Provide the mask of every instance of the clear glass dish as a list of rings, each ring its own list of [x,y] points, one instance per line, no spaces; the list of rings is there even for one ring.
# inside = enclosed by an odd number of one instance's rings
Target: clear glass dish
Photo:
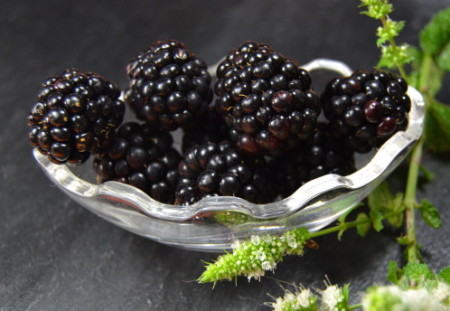
[[[289,197],[267,204],[254,204],[239,198],[223,196],[206,198],[190,206],[179,206],[164,204],[154,200],[140,190],[129,185],[111,181],[98,185],[85,181],[72,172],[67,165],[55,165],[35,149],[33,155],[49,179],[63,192],[84,207],[108,221],[124,229],[139,235],[162,243],[192,250],[207,251],[220,251],[231,248],[231,244],[236,240],[259,234],[278,234],[291,229],[302,226],[312,231],[318,230],[337,219],[341,215],[355,206],[362,200],[402,162],[421,135],[423,127],[424,102],[420,92],[409,86],[408,93],[412,102],[407,130],[398,132],[382,145],[367,163],[351,175],[344,176],[329,174],[307,182]],[[344,76],[350,75],[352,71],[349,67],[341,62],[327,59],[316,59],[302,67],[308,70],[332,70]]]

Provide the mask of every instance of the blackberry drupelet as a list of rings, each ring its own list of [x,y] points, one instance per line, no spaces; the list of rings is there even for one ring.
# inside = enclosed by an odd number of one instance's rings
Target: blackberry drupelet
[[[193,119],[205,111],[212,98],[212,90],[210,86],[211,79],[205,63],[186,48],[184,44],[178,41],[171,40],[162,42],[157,42],[146,50],[141,52],[137,57],[131,60],[127,67],[127,73],[130,79],[130,86],[124,93],[124,98],[138,118],[159,129],[169,131],[175,130],[179,127],[185,127],[192,123]]]
[[[60,75],[49,77],[43,84],[38,96],[38,101],[32,109],[28,117],[29,133],[29,140],[42,154],[47,155],[52,162],[60,164],[64,163],[81,164],[87,160],[91,153],[101,154],[108,144],[112,133],[122,122],[125,108],[123,102],[119,99],[120,91],[116,85],[95,73],[83,73],[75,69],[68,69]]]
[[[215,92],[217,96],[216,108],[224,117],[230,128],[230,134],[232,139],[242,151],[253,155],[279,153],[290,148],[311,136],[321,109],[318,96],[311,88],[311,78],[308,72],[300,67],[295,60],[287,58],[281,54],[274,51],[267,45],[248,41],[243,43],[238,49],[232,50],[220,64],[217,70],[217,81],[215,87]]]
[[[391,73],[380,71],[357,71],[349,77],[335,79],[328,83],[324,92],[321,97],[321,101],[325,116],[332,123],[332,130],[336,137],[343,138],[347,146],[358,152],[367,152],[375,147],[379,147],[396,132],[405,129],[408,123],[407,116],[411,106],[411,101],[407,93],[407,84],[403,79]]]
[[[129,122],[122,125],[118,130],[105,156],[94,159],[94,167],[100,182],[112,180],[130,184],[140,189],[156,200],[165,203],[173,203],[175,190],[178,178],[178,165],[181,157],[177,151],[172,147],[173,143],[172,136],[167,132],[155,132],[149,125],[143,125],[133,122]]]
[[[352,173],[356,170],[355,166],[354,153],[351,149],[343,148],[341,142],[332,137],[328,123],[319,123],[312,138],[302,144],[303,145],[288,154],[276,159],[271,163],[273,175],[276,182],[274,184],[278,185],[280,194],[283,198],[289,196],[305,183],[311,180],[330,173],[338,174],[344,176]]]
[[[218,195],[225,196],[235,196],[240,197],[254,203],[264,203],[272,201],[274,197],[274,192],[270,186],[267,171],[268,168],[264,158],[243,158],[234,147],[230,141],[223,141],[219,143],[208,143],[195,146],[186,151],[183,158],[180,162],[178,171],[180,176],[176,192],[176,203],[184,205],[191,204],[205,197]]]

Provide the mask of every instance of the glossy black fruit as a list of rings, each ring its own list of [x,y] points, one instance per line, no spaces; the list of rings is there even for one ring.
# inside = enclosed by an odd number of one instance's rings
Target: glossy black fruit
[[[124,98],[139,119],[144,121],[157,129],[169,131],[189,126],[195,118],[205,112],[212,98],[212,90],[210,86],[211,79],[205,63],[186,48],[184,44],[178,41],[171,40],[169,41],[157,42],[142,52],[135,58],[131,60],[127,67],[127,73],[131,83],[124,94]]]
[[[75,69],[68,69],[60,75],[48,78],[43,84],[38,96],[38,101],[33,107],[28,118],[28,125],[30,126],[29,139],[32,145],[36,147],[52,161],[59,164],[66,163],[81,164],[89,158],[90,153],[101,154],[109,143],[112,133],[122,122],[125,108],[123,102],[119,99],[120,91],[115,84],[94,73],[83,73]]]
[[[172,136],[166,132],[155,132],[149,125],[143,125],[133,122],[129,122],[122,125],[115,135],[109,148],[103,157],[99,157],[94,160],[94,167],[100,182],[112,180],[130,184],[140,189],[156,200],[165,203],[173,203],[174,199],[175,188],[178,180],[178,164],[181,158],[178,152],[172,147],[173,143]]]
[[[257,155],[264,154],[278,154],[311,137],[321,108],[318,96],[311,88],[311,77],[307,71],[299,67],[296,61],[292,60],[273,50],[267,45],[254,42],[244,42],[238,49],[230,51],[224,60],[218,65],[215,91],[217,98],[215,105],[216,109],[222,114],[230,128],[231,137],[239,149],[249,154]]]
[[[264,203],[272,201],[275,195],[274,191],[270,186],[267,164],[263,158],[246,158],[240,155],[237,150],[230,141],[223,141],[219,143],[209,143],[198,145],[192,147],[184,153],[182,161],[180,162],[178,171],[180,176],[176,192],[176,203],[184,205],[191,204],[207,196],[236,196],[255,203]]]
[[[405,129],[408,123],[407,115],[411,106],[411,101],[407,94],[407,84],[403,79],[390,73],[379,71],[358,71],[349,77],[335,79],[329,83],[321,97],[321,101],[326,118],[331,122],[333,134],[340,139],[344,139],[346,145],[356,151],[361,152],[368,152],[374,147],[379,147],[396,132]]]

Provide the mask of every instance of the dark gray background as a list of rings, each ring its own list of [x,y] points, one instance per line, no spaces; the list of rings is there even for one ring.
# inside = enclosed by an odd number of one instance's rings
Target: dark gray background
[[[374,282],[383,282],[388,260],[401,260],[401,249],[394,241],[395,233],[371,234],[363,240],[350,232],[338,243],[333,235],[319,239],[320,251],[308,251],[304,257],[287,257],[274,274],[258,282],[239,279],[237,287],[234,283],[220,283],[212,290],[211,285],[198,285],[194,281],[203,270],[201,260],[212,260],[213,255],[176,249],[139,237],[115,227],[80,207],[51,185],[33,160],[26,136],[26,117],[35,100],[40,83],[48,76],[74,66],[84,71],[95,71],[125,87],[127,82],[124,72],[126,62],[138,52],[155,41],[173,38],[185,41],[188,47],[212,65],[228,51],[248,39],[269,43],[277,50],[303,63],[319,56],[343,60],[354,68],[371,68],[379,58],[374,35],[377,23],[360,14],[355,1],[330,0],[326,1],[297,0],[287,1],[187,1],[31,1],[3,0],[0,4],[0,139],[1,153],[0,260],[0,310],[269,310],[261,303],[272,300],[267,294],[281,295],[280,280],[321,288],[326,274],[333,283],[352,283],[351,292],[356,295]],[[428,198],[441,209],[444,228],[436,232],[418,221],[419,238],[427,260],[435,270],[450,264],[449,187],[449,164],[445,156],[437,157],[425,154],[425,165],[438,175],[419,195]],[[423,1],[396,1],[395,19],[406,20],[407,26],[400,39],[417,45],[417,32],[437,10],[449,5],[448,1],[431,0]],[[448,89],[441,94],[441,100],[449,102],[450,93]]]

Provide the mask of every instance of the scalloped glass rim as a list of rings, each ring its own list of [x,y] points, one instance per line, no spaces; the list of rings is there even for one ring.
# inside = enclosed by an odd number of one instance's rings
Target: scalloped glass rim
[[[193,250],[210,251],[219,251],[230,248],[234,240],[248,237],[254,234],[278,234],[297,227],[303,226],[312,231],[317,230],[330,223],[355,206],[371,192],[406,156],[422,133],[424,108],[423,96],[415,89],[409,86],[408,93],[412,102],[407,130],[396,133],[380,147],[369,162],[355,173],[345,176],[329,174],[310,181],[302,186],[290,196],[281,200],[266,204],[254,204],[240,198],[223,196],[206,198],[189,206],[179,206],[160,203],[138,189],[129,185],[111,181],[96,185],[79,178],[65,165],[56,165],[35,149],[33,155],[45,173],[56,186],[78,203],[99,216],[116,225],[129,231],[162,243]],[[344,76],[350,75],[352,71],[345,63],[327,59],[316,59],[302,67],[308,70],[332,70]],[[213,220],[216,214],[225,211],[243,214],[241,220],[234,223],[221,224]]]

